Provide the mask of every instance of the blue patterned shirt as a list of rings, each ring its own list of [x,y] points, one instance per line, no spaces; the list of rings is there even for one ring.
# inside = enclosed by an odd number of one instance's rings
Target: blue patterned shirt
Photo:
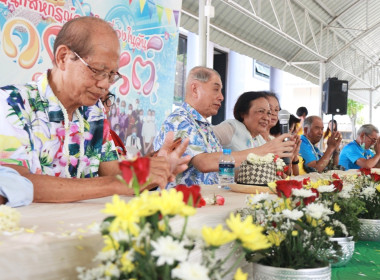
[[[164,122],[158,135],[154,141],[154,151],[160,149],[168,132],[174,130],[175,138],[180,137],[183,139],[188,138],[190,139],[189,145],[184,154],[193,157],[199,154],[204,153],[222,152],[222,148],[212,129],[211,124],[203,116],[187,103],[183,103],[180,107],[170,114]],[[198,170],[190,163],[189,167],[186,171],[176,176],[176,184],[184,184],[188,186],[195,184],[218,184],[218,172],[203,173]],[[167,186],[172,188],[172,183]]]

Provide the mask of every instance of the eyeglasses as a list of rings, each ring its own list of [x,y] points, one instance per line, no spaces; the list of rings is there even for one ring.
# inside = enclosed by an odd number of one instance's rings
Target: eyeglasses
[[[73,51],[73,52],[81,62],[89,68],[93,73],[92,77],[96,80],[99,81],[101,81],[105,79],[106,78],[108,78],[109,83],[113,84],[114,83],[123,77],[121,75],[119,72],[109,72],[102,70],[98,70],[92,67],[81,58],[77,53]]]
[[[115,94],[109,92],[107,95],[105,100],[102,100],[102,103],[108,107],[110,107],[114,104],[115,100]]]
[[[365,135],[374,143],[378,142],[377,141],[376,137],[375,139],[371,137],[367,134]]]

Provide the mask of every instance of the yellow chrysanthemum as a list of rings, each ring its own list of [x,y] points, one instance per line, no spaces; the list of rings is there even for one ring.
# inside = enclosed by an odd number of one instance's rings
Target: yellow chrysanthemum
[[[118,195],[114,195],[111,203],[106,203],[106,207],[101,212],[115,216],[115,219],[111,223],[109,230],[111,232],[115,232],[121,230],[127,231],[131,234],[135,236],[139,235],[139,228],[137,225],[140,219],[138,215],[139,211],[138,207],[139,207],[138,203],[131,202],[126,204],[125,201],[121,200]]]
[[[324,222],[322,220],[319,220],[319,221],[313,218],[309,215],[306,216],[306,221],[311,225],[314,227],[316,227]]]
[[[380,192],[380,185],[377,185],[376,188],[377,191]]]
[[[226,244],[230,242],[236,238],[236,235],[228,231],[223,229],[222,225],[221,224],[214,228],[204,226],[202,229],[202,235],[204,240],[208,246],[218,247],[222,245]]]
[[[295,236],[293,237],[298,236],[298,231],[297,230],[293,230],[291,234],[293,235],[291,236]]]
[[[335,232],[334,231],[331,227],[327,227],[326,226],[325,231],[328,236],[333,236]]]
[[[241,217],[239,213],[235,216],[231,212],[229,219],[227,219],[226,223],[231,230],[241,242],[243,247],[253,251],[269,248],[271,244],[266,236],[262,234],[263,228],[260,226],[253,224],[252,216],[248,216],[244,221],[241,221]]]
[[[109,235],[105,235],[107,236],[103,236],[103,240],[105,245],[102,250],[104,252],[111,250],[118,250],[120,246],[120,245],[116,240],[112,239],[111,239]]]
[[[276,183],[277,182],[271,182],[267,184],[269,188],[273,189],[274,190],[275,190],[277,186]]]
[[[335,202],[333,208],[335,212],[340,212],[341,209],[340,206],[336,203]]]
[[[248,276],[248,273],[243,273],[241,269],[242,268],[238,268],[234,276],[234,280],[247,280]]]
[[[131,260],[130,261],[129,255],[129,251],[126,251],[122,256],[120,260],[122,267],[123,268],[121,268],[123,272],[127,272],[128,273],[132,272],[135,268],[135,266]]]
[[[132,206],[134,208],[139,210],[136,214],[140,217],[145,217],[150,216],[156,213],[159,209],[158,203],[159,199],[159,192],[152,192],[144,191],[140,196],[135,198],[128,203],[136,204]]]
[[[160,212],[165,216],[168,215],[176,215],[187,216],[194,215],[196,212],[195,208],[191,206],[186,205],[183,201],[183,194],[182,192],[178,192],[174,189],[170,189],[169,191],[165,190],[162,191],[160,196],[157,201]]]
[[[278,247],[285,238],[285,235],[281,232],[270,231],[268,234],[268,239],[271,243],[272,244]]]

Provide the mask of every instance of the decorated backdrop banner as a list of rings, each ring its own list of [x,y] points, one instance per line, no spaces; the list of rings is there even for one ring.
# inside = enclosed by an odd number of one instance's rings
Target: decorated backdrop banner
[[[102,18],[109,22],[118,33],[121,45],[120,72],[123,78],[111,87],[110,91],[116,95],[116,101],[108,116],[112,129],[116,131],[127,146],[131,147],[131,151],[146,153],[150,151],[153,139],[167,112],[171,111],[173,100],[176,60],[179,32],[178,30],[182,0],[109,0],[105,1],[87,0],[0,0],[0,26],[1,30],[0,45],[0,86],[11,84],[20,84],[37,79],[41,73],[52,67],[53,51],[54,40],[62,25],[73,18],[83,16],[94,16]]]

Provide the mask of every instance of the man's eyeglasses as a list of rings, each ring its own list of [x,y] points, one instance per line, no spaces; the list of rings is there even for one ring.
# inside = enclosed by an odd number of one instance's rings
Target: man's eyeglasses
[[[93,73],[92,77],[96,80],[99,81],[103,80],[106,78],[108,78],[109,83],[113,84],[114,83],[123,77],[121,75],[119,72],[109,72],[102,70],[98,70],[92,67],[80,57],[77,53],[73,51],[73,52],[81,62],[89,68]]]
[[[114,104],[115,100],[115,94],[109,92],[107,95],[105,100],[102,100],[102,103],[108,107],[110,107]]]
[[[368,134],[365,135],[374,143],[378,142],[377,141],[377,139],[375,138],[370,137]]]

